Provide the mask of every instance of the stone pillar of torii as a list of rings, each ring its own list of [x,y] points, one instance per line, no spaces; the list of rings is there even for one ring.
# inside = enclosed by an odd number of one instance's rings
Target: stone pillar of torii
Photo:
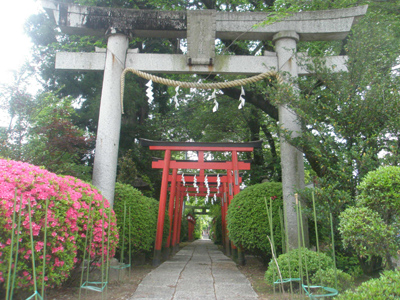
[[[268,13],[258,12],[221,12],[213,10],[195,11],[162,11],[93,7],[81,6],[50,1],[42,1],[46,11],[63,32],[73,34],[108,36],[107,49],[97,49],[92,53],[73,53],[59,52],[56,56],[56,69],[103,71],[104,75],[93,174],[93,183],[113,205],[117,165],[121,118],[120,92],[121,84],[120,77],[125,67],[152,73],[176,73],[255,75],[272,70],[287,72],[292,77],[309,74],[308,70],[296,62],[297,41],[327,41],[344,39],[350,31],[353,24],[367,12],[367,6],[333,10],[300,12],[283,19],[279,22],[263,26],[256,26],[268,20]],[[291,145],[281,136],[281,159],[283,191],[289,230],[289,242],[291,247],[297,247],[298,229],[294,207],[296,190],[304,188],[304,170],[303,153]],[[148,54],[140,53],[135,49],[128,49],[129,37],[187,38],[188,44],[187,54]],[[215,42],[217,38],[229,40],[272,40],[275,44],[276,52],[265,52],[264,56],[249,56],[215,55]],[[301,127],[294,112],[282,104],[279,108],[279,123],[282,129],[291,131],[293,135],[301,135]],[[326,58],[326,65],[336,71],[346,71],[346,56],[331,56]]]

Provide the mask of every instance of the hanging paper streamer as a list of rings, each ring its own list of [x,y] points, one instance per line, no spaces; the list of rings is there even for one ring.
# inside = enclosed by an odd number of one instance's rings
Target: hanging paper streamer
[[[179,106],[179,104],[177,96],[179,95],[179,92],[180,86],[177,86],[175,89],[175,97],[174,95],[175,108],[178,108]]]
[[[146,84],[147,88],[146,91],[146,95],[148,98],[148,103],[150,104],[152,103],[154,99],[153,95],[153,91],[152,91],[153,89],[152,80],[148,80],[150,81]]]
[[[199,193],[199,186],[196,186],[196,193]]]
[[[241,86],[241,92],[240,97],[239,99],[240,103],[238,107],[238,109],[242,109],[244,106],[245,102],[244,95],[245,97],[245,92],[243,86]]]
[[[187,201],[191,200],[190,199],[189,194],[187,192],[186,195]]]
[[[182,181],[183,186],[185,186],[185,182],[184,173],[182,173],[181,181]]]
[[[206,188],[207,188],[207,192],[206,199],[208,200],[209,195],[210,193],[210,189],[208,183],[208,175],[206,175],[204,179],[204,183]]]
[[[219,174],[217,174],[217,188],[218,194],[220,192],[219,189],[221,182],[221,180]]]
[[[216,203],[217,199],[216,193],[215,195],[214,193],[213,200],[214,198],[214,203]]]
[[[218,103],[216,99],[216,89],[214,89],[212,94],[210,98],[211,101],[212,99],[214,103],[213,112],[216,112],[218,109],[219,104]]]
[[[208,196],[206,196],[205,199],[205,204],[209,203],[208,202]]]
[[[197,180],[196,175],[194,175],[193,182],[193,187],[197,188],[198,187],[197,184]]]

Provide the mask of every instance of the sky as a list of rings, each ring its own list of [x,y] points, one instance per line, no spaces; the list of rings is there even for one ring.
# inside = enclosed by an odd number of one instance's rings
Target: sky
[[[39,2],[32,0],[4,0],[1,6],[0,15],[0,35],[1,39],[0,54],[0,83],[8,82],[12,74],[11,70],[17,70],[23,64],[25,60],[29,58],[30,48],[31,46],[29,38],[23,33],[23,26],[26,19],[31,15],[38,12],[40,8]]]
[[[29,59],[31,44],[29,39],[23,32],[24,21],[31,15],[40,11],[40,2],[33,0],[3,0],[0,11],[0,36],[1,40],[0,47],[0,84],[12,83],[13,72],[19,69],[25,61]],[[0,111],[0,126],[4,126],[8,124],[8,115]]]

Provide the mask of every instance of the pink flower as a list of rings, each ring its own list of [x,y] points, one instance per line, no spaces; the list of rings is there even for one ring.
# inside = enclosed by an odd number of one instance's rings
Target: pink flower
[[[44,242],[40,241],[38,241],[35,246],[35,249],[38,253],[44,246]]]
[[[15,190],[17,188],[17,196],[15,208],[16,213],[21,212],[21,229],[19,233],[15,231],[15,234],[20,234],[20,241],[29,243],[30,222],[28,214],[28,206],[31,206],[32,216],[31,224],[35,242],[34,251],[38,253],[38,259],[43,259],[43,255],[40,255],[44,247],[44,242],[41,238],[44,231],[44,209],[48,198],[47,225],[48,229],[48,252],[46,260],[50,267],[47,280],[47,286],[53,286],[55,282],[62,282],[69,274],[67,268],[71,268],[73,263],[79,263],[78,250],[83,248],[85,237],[83,226],[86,227],[89,202],[95,217],[93,229],[95,242],[90,253],[92,257],[100,255],[102,250],[99,244],[104,234],[104,229],[110,223],[112,235],[109,252],[114,254],[118,236],[116,232],[115,215],[112,211],[113,220],[109,221],[106,213],[104,222],[100,221],[104,212],[99,210],[104,200],[104,207],[109,207],[109,203],[94,189],[90,185],[70,176],[61,177],[47,171],[40,167],[30,165],[22,162],[0,159],[0,204],[1,218],[4,218],[4,227],[6,231],[11,232]],[[11,243],[10,235],[4,237],[0,243],[0,251],[0,258],[4,257]],[[18,276],[14,286],[28,288],[33,283],[28,272],[23,282]],[[33,252],[22,247],[19,251],[21,257],[29,261]],[[66,271],[60,272],[50,270],[62,266]],[[3,274],[0,272],[0,282],[4,281]],[[0,260],[0,265],[4,264],[4,261]]]

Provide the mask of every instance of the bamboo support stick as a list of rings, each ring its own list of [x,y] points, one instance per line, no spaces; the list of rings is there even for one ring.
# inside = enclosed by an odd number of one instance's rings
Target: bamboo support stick
[[[88,237],[88,233],[90,224],[91,206],[91,202],[90,200],[88,211],[88,216],[87,227],[85,237],[85,244],[83,256],[81,266],[82,264],[81,278],[80,282],[79,297],[78,299],[80,300],[81,298],[81,289],[83,282],[84,271],[86,254],[87,245]]]
[[[336,264],[335,247],[334,239],[333,222],[332,213],[330,213],[330,217],[331,233],[332,241],[333,259],[334,263],[335,277],[335,288],[337,291],[337,271]]]
[[[22,196],[21,194],[20,201],[20,208],[18,214],[17,236],[16,252],[14,266],[15,264],[15,267],[13,271],[13,277],[11,287],[10,300],[12,300],[14,289],[15,282],[16,278],[16,274],[18,263],[18,256],[19,246],[20,232],[22,213],[22,207],[21,209],[22,201]]]
[[[13,208],[13,214],[11,228],[11,241],[9,258],[8,271],[7,275],[6,294],[6,300],[8,300],[10,296],[10,290],[11,276],[10,276],[12,272],[11,272],[13,257],[14,238],[15,228],[14,230],[15,221],[16,209],[17,193],[17,189],[15,189],[14,201]],[[17,267],[15,264],[15,268]]]
[[[320,253],[319,244],[318,229],[317,225],[316,208],[315,201],[314,192],[312,192],[313,210],[314,218],[314,222],[316,238],[316,244],[318,256],[319,271],[320,277],[320,285],[322,285],[322,275],[321,270]]]
[[[33,238],[32,223],[31,204],[29,200],[28,201],[28,210],[29,216],[30,234],[31,246],[32,256],[32,260],[33,276],[34,286],[35,300],[37,300],[37,291],[36,272],[35,262],[34,251],[34,243]]]
[[[41,293],[42,297],[44,296],[45,282],[45,272],[46,260],[47,234],[47,227],[48,213],[48,209],[49,201],[50,200],[46,199],[45,217],[44,230],[44,238],[43,257],[42,276],[42,282]]]

